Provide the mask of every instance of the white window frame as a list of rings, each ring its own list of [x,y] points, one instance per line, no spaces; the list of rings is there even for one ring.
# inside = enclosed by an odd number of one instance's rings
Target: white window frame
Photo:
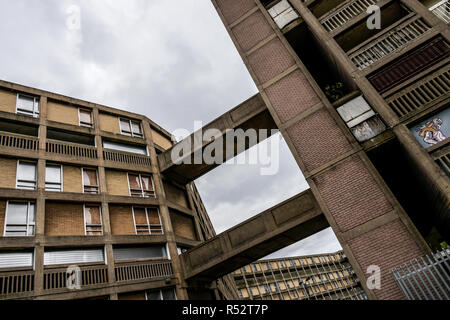
[[[34,118],[39,118],[40,112],[40,98],[30,95],[19,93],[17,93],[16,102],[16,114],[28,116],[30,116]],[[20,97],[24,97],[33,99],[33,109],[32,113],[28,112],[28,111],[19,109],[18,104]]]
[[[133,220],[135,228],[135,234],[139,236],[156,235],[164,235],[164,231],[163,227],[159,210],[159,208],[150,208],[135,206],[132,207]],[[135,209],[144,209],[145,211],[147,223],[148,230],[148,234],[138,234],[138,229],[136,224],[135,213]],[[161,231],[161,233],[152,234],[152,231],[151,226],[155,226],[157,225],[152,225],[149,223],[149,219],[148,210],[150,209],[156,209],[158,216],[160,224],[159,224]]]
[[[139,120],[135,120],[119,117],[119,125],[121,132],[122,135],[130,136],[131,137],[144,138],[143,130],[141,121]],[[134,133],[133,131],[132,122],[139,123],[141,133],[139,134]],[[127,122],[129,122],[128,123],[130,127],[130,132],[125,131],[122,127],[122,121]]]
[[[142,183],[142,175],[138,173],[135,173],[127,172],[127,180],[129,192],[129,196],[132,197],[151,198],[156,198],[156,194],[154,182],[153,177],[151,174],[146,175],[145,173],[144,176],[146,176],[150,177],[150,180],[152,184],[153,190],[153,194],[148,195],[150,196],[145,196],[145,195]],[[129,176],[130,174],[139,176],[139,181],[141,186],[140,193],[141,191],[141,195],[133,195],[131,191],[131,188],[129,180]]]
[[[36,232],[35,227],[36,221],[36,203],[31,201],[7,201],[6,206],[5,213],[4,226],[3,237],[10,237],[8,238],[15,237],[34,237]],[[20,236],[6,235],[8,224],[8,214],[10,202],[16,203],[27,204],[27,213],[26,236]],[[34,204],[35,211],[34,214],[34,222],[30,223],[29,219],[30,211],[31,204]],[[29,227],[32,226],[33,228],[33,233],[29,235]]]
[[[87,170],[96,171],[97,189],[97,193],[95,194],[100,194],[99,176],[98,171],[96,168],[85,168],[83,167],[81,171],[82,179],[82,188],[83,194],[94,194],[96,193],[85,192],[84,174],[84,170]]]
[[[94,127],[93,120],[93,113],[91,109],[79,107],[78,110],[79,126],[83,127],[92,128]],[[81,123],[80,111],[89,111],[91,115],[91,123],[89,124],[82,122]]]
[[[95,235],[96,236],[103,236],[104,232],[103,227],[103,223],[102,210],[101,205],[89,205],[83,204],[84,225],[85,235],[86,236],[88,236],[87,233],[88,232],[87,229],[88,228],[86,218],[86,206],[91,207],[98,207],[99,209],[100,219],[101,223],[100,228],[101,226],[101,234]],[[99,226],[97,225],[89,225],[92,226]],[[94,235],[89,235],[89,236],[93,236]],[[106,258],[106,255],[105,256]]]
[[[47,181],[45,181],[45,191],[48,192],[64,192],[63,181],[64,181],[63,172],[63,165],[56,164],[50,163],[46,163],[46,172],[47,170],[47,166],[52,166],[56,167],[59,166],[60,168],[60,178],[61,176],[60,185],[60,191],[52,190],[47,190]]]
[[[16,189],[25,190],[31,190],[29,191],[36,190],[37,188],[37,179],[38,181],[37,172],[37,162],[30,161],[24,160],[17,160],[16,171]],[[27,163],[34,164],[35,168],[35,176],[36,180],[34,182],[35,184],[34,189],[19,187],[19,178],[18,180],[19,175],[19,171],[20,163]],[[21,181],[30,183],[34,181],[29,181],[21,180]]]

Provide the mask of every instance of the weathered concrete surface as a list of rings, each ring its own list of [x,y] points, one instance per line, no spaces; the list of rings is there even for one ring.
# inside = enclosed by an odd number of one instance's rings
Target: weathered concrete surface
[[[264,102],[260,95],[257,94],[217,119],[208,124],[200,130],[192,134],[168,150],[158,156],[158,160],[161,171],[164,175],[184,185],[196,179],[205,174],[219,165],[215,163],[211,164],[205,163],[202,155],[206,148],[213,148],[216,144],[223,148],[223,155],[222,159],[223,163],[250,148],[256,144],[266,139],[258,135],[257,141],[246,140],[245,144],[238,144],[234,140],[230,146],[230,150],[235,151],[227,155],[226,150],[226,133],[231,129],[236,130],[241,129],[245,131],[249,129],[255,129],[258,133],[260,129],[268,129],[268,138],[272,134],[271,130],[277,130],[277,127]],[[215,129],[222,134],[214,139],[203,141],[203,134],[209,129]],[[176,154],[177,159],[181,164],[175,164],[172,158],[172,154]],[[182,146],[186,146],[187,153],[180,150]]]
[[[311,190],[308,190],[230,229],[181,255],[185,270],[186,279],[197,281],[212,281],[235,270],[314,234],[330,226],[329,225],[320,208]]]

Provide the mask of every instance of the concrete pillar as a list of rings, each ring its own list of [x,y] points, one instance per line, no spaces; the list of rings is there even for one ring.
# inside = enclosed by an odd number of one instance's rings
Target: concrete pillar
[[[259,0],[245,0],[237,2],[221,0],[212,0],[215,6],[253,78],[277,125],[280,129],[300,167],[305,175],[315,196],[371,299],[401,299],[403,295],[390,274],[390,269],[422,255],[429,249],[414,227],[408,220],[404,212],[341,119],[262,5]],[[370,276],[365,273],[369,265],[379,265],[382,271],[382,290],[368,290],[365,280]],[[290,2],[312,22],[313,20],[302,2],[295,0]],[[349,59],[341,55],[337,60],[345,66]],[[311,25],[315,32],[324,36],[322,28]],[[389,116],[390,110],[379,108],[378,112]],[[325,45],[336,47],[329,39]]]
[[[183,275],[183,268],[178,255],[177,245],[168,207],[166,201],[166,197],[163,185],[161,174],[160,174],[156,151],[154,144],[150,125],[147,121],[143,121],[142,124],[145,137],[150,155],[151,166],[152,168],[155,192],[159,201],[159,209],[164,231],[164,235],[166,236],[167,244],[172,263],[174,274],[177,279],[178,283],[176,287],[176,292],[178,300],[187,300],[188,297]]]

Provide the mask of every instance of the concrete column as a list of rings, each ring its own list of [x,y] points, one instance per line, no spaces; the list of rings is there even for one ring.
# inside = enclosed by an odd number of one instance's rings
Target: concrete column
[[[150,125],[147,121],[143,121],[142,124],[145,137],[150,155],[151,166],[152,168],[155,192],[159,201],[159,209],[164,230],[164,235],[166,236],[167,244],[172,263],[174,274],[178,281],[176,288],[176,293],[179,300],[187,300],[188,298],[186,287],[187,287],[183,276],[183,267],[178,255],[177,245],[168,207],[166,201],[166,197],[163,185],[161,174],[160,174],[156,151],[154,144]]]
[[[389,272],[390,269],[422,255],[427,252],[425,243],[413,226],[409,223],[403,210],[348,129],[330,103],[323,92],[285,38],[259,0],[245,0],[237,2],[212,0],[259,90],[274,120],[281,131],[304,174],[308,177],[308,181],[315,196],[363,284],[369,275],[364,274],[369,265],[378,265],[382,270],[383,286],[381,290],[375,291],[367,290],[371,299],[402,299],[402,294]],[[292,4],[301,14],[328,53],[334,56],[334,60],[351,76],[355,68],[336,43],[325,33],[323,28],[303,3],[297,0],[291,0]],[[390,120],[392,111],[386,107],[379,95],[373,93],[368,87],[360,88],[363,93],[378,101],[376,112]],[[317,132],[316,136],[311,141],[310,132]],[[395,215],[394,221],[389,219]],[[361,228],[365,232],[358,233]],[[357,85],[360,79],[355,79]]]
[[[98,108],[94,108],[92,113],[93,115],[93,122],[95,126],[95,136],[98,155],[99,161],[98,173],[99,185],[99,189],[101,196],[102,201],[101,206],[102,215],[103,235],[105,239],[105,252],[108,269],[108,279],[110,285],[114,285],[115,281],[115,264],[113,252],[111,228],[109,212],[109,206],[106,197],[108,192],[106,184],[106,176],[104,164],[103,151],[102,138],[100,134],[99,121],[99,112]],[[114,295],[112,295],[111,298],[113,300]],[[116,299],[117,301],[117,294],[115,294]]]

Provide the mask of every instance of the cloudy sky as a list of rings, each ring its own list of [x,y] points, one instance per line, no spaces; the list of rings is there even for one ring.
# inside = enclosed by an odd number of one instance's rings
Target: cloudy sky
[[[217,14],[209,0],[38,0],[0,0],[0,37],[2,44],[0,55],[0,79],[18,83],[146,115],[172,133],[177,127],[194,131],[194,121],[202,121],[206,124],[258,92]],[[217,231],[220,232],[304,190],[308,187],[285,143],[281,140],[280,151],[280,169],[275,176],[261,176],[259,165],[224,165],[198,180],[197,185]],[[331,230],[327,230],[280,252],[276,256],[287,256],[336,251],[341,249]],[[279,135],[271,139],[283,140]]]

